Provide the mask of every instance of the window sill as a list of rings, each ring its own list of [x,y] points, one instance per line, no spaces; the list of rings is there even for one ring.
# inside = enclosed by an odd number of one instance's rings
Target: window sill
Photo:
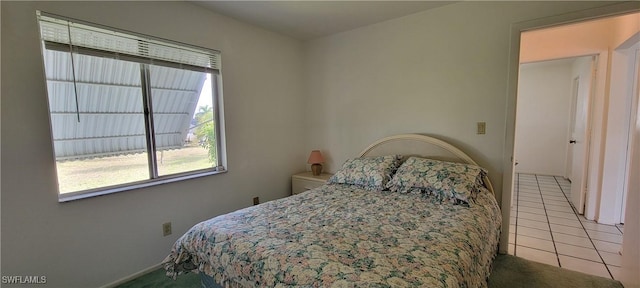
[[[207,170],[203,172],[192,173],[167,176],[155,179],[148,180],[120,185],[107,188],[101,188],[89,190],[59,194],[59,198],[58,202],[61,203],[100,196],[132,190],[160,185],[170,183],[177,182],[214,175],[225,173],[228,171],[226,169],[221,171],[213,170]]]

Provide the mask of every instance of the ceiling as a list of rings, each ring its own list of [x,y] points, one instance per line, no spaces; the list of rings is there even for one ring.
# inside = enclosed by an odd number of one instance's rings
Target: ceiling
[[[220,14],[301,40],[308,40],[321,37],[396,18],[453,3],[456,1],[189,1],[195,4]]]

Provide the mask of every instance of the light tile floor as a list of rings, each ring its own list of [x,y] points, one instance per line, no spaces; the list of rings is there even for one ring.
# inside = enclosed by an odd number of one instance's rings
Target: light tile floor
[[[620,270],[622,234],[624,230],[623,225],[604,225],[591,221],[576,213],[569,202],[570,192],[570,182],[560,176],[548,176],[529,174],[517,174],[515,181],[515,203],[512,208],[510,221],[509,254],[530,260],[585,273],[614,279],[618,278]]]

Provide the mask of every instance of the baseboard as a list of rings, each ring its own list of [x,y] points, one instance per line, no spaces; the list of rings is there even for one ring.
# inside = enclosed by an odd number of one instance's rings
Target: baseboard
[[[100,287],[101,288],[112,288],[125,283],[129,281],[134,279],[151,272],[161,267],[161,263],[156,264],[150,267],[135,273],[120,279],[113,282]]]

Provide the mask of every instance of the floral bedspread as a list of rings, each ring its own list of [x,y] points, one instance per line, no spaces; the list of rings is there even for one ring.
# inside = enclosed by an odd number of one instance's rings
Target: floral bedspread
[[[486,191],[480,194],[471,207],[447,203],[437,204],[428,200],[427,196],[384,191],[367,191],[351,185],[333,184],[319,187],[301,194],[243,209],[199,223],[178,239],[164,263],[168,276],[175,277],[183,272],[199,271],[211,276],[223,286],[240,287],[486,287],[492,261],[496,253],[500,234],[501,214],[493,195]]]

